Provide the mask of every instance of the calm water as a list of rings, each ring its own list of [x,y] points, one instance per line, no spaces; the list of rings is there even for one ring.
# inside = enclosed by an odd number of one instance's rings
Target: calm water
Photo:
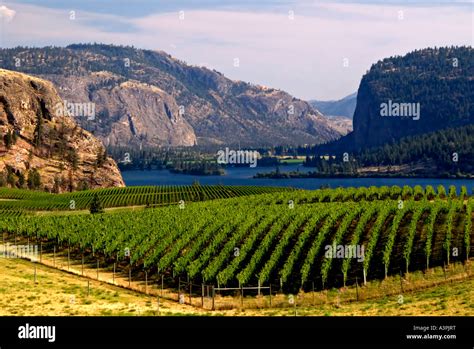
[[[276,186],[285,186],[306,189],[318,189],[324,185],[328,185],[332,188],[342,187],[381,186],[389,186],[396,185],[400,186],[407,185],[411,186],[420,185],[424,187],[428,185],[435,187],[439,185],[443,185],[447,188],[451,185],[455,185],[458,189],[463,185],[467,187],[469,193],[471,193],[474,187],[474,180],[454,179],[414,178],[336,178],[322,179],[316,178],[294,179],[255,179],[251,177],[259,172],[272,172],[275,168],[227,168],[225,176],[198,176],[178,174],[173,174],[166,170],[152,171],[124,171],[122,175],[127,186],[158,185],[189,185],[196,181],[203,185],[217,184],[228,185],[253,185]],[[281,172],[294,171],[306,172],[314,170],[300,165],[281,166]]]

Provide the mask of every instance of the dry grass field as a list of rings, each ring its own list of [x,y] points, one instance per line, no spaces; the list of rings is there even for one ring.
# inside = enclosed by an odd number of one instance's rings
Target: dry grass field
[[[382,296],[378,298],[354,302],[334,301],[334,294],[331,302],[320,302],[313,306],[306,296],[297,298],[296,308],[286,305],[286,296],[280,295],[273,298],[274,307],[269,309],[238,309],[209,311],[168,300],[161,300],[159,311],[157,297],[129,290],[103,282],[87,278],[40,264],[36,264],[37,275],[36,284],[34,282],[34,263],[21,259],[0,258],[0,273],[2,280],[0,287],[0,316],[131,316],[249,316],[332,316],[409,316],[422,315],[445,316],[451,315],[466,316],[474,316],[474,278],[445,283],[418,291],[404,293],[402,303],[398,295]],[[247,305],[253,302],[258,306],[258,299],[250,297],[245,300]],[[328,297],[327,293],[321,292],[315,298]],[[381,285],[369,283],[367,287],[379,287]],[[223,297],[219,300],[222,305],[227,300]],[[411,283],[418,282],[414,275]]]

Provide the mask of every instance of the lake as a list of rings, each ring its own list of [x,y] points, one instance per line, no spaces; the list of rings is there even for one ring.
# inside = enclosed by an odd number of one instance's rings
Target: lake
[[[424,187],[431,184],[435,188],[439,185],[443,185],[447,188],[451,185],[455,185],[458,189],[462,186],[466,186],[470,194],[474,187],[474,179],[468,179],[404,178],[320,178],[274,179],[257,179],[251,178],[258,172],[269,172],[274,171],[274,168],[261,168],[238,167],[226,169],[226,175],[222,176],[201,176],[178,174],[171,173],[167,170],[141,171],[125,171],[121,173],[127,186],[164,185],[190,185],[195,181],[199,181],[200,184],[205,185],[221,184],[222,185],[248,185],[281,186],[292,187],[304,189],[318,189],[322,186],[330,186],[331,188],[344,187],[348,187],[391,186],[396,185],[400,186],[407,185],[411,186],[420,185]],[[301,165],[280,166],[282,172],[295,171],[306,172],[314,170],[311,168],[306,168]]]

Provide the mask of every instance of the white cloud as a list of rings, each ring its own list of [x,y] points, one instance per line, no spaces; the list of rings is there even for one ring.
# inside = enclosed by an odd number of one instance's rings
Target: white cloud
[[[76,20],[71,21],[67,10],[50,9],[29,5],[16,5],[17,15],[8,28],[8,35],[4,36],[5,46],[27,45],[31,46],[60,45],[81,42],[98,42],[133,45],[137,47],[166,51],[178,58],[192,64],[205,64],[232,78],[283,89],[301,98],[336,99],[355,91],[362,76],[372,63],[387,56],[403,54],[413,50],[431,46],[462,45],[472,45],[472,12],[456,6],[408,6],[403,8],[399,5],[339,3],[333,4],[317,3],[293,8],[295,15],[294,21],[288,18],[288,9],[280,8],[277,12],[213,10],[186,10],[184,20],[180,20],[178,12],[154,14],[138,18],[127,18],[115,15],[80,12],[76,12]],[[343,68],[343,58],[349,58],[349,67]],[[234,67],[233,59],[239,57],[240,67]],[[398,10],[403,10],[403,20],[398,19]]]
[[[287,10],[280,13],[214,11],[188,11],[184,21],[179,21],[176,14],[162,14],[136,19],[134,23],[145,33],[155,33],[156,37],[150,41],[159,44],[168,40],[176,45],[170,53],[191,63],[206,62],[229,77],[262,84],[286,90],[298,97],[330,99],[342,97],[355,91],[363,74],[377,60],[393,55],[404,54],[410,51],[431,46],[462,45],[471,44],[472,15],[463,9],[442,7],[406,7],[382,5],[334,4],[320,4],[295,10],[295,20],[289,20]],[[240,57],[240,67],[236,70],[232,64],[233,57]],[[343,67],[343,58],[348,58],[350,67]],[[399,20],[399,10],[403,10],[403,19]]]
[[[13,10],[3,5],[1,6],[0,7],[0,19],[7,21],[5,22],[10,22],[15,17],[16,11]]]

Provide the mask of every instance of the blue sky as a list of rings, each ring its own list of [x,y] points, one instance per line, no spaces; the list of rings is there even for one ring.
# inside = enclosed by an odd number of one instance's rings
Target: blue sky
[[[357,89],[361,77],[371,64],[387,56],[407,53],[412,50],[430,46],[473,45],[473,1],[440,0],[394,1],[371,0],[361,1],[325,0],[219,0],[188,1],[180,0],[150,1],[146,0],[71,0],[67,1],[49,0],[0,0],[0,43],[1,47],[60,45],[81,42],[98,42],[133,45],[140,48],[163,50],[188,63],[218,70],[230,78],[283,89],[300,98],[337,99],[351,93]],[[238,57],[239,67],[233,64]],[[70,18],[74,10],[74,19]]]
[[[119,15],[130,17],[138,17],[153,13],[163,13],[188,9],[206,9],[210,10],[215,9],[254,10],[263,11],[276,9],[287,6],[293,7],[298,6],[303,6],[315,3],[318,1],[303,0],[200,0],[198,1],[180,0],[92,0],[18,0],[12,2],[35,5],[52,8],[68,9],[73,8],[86,11]],[[457,2],[457,5],[472,6],[472,1],[466,1],[440,0],[436,1],[430,0],[404,0],[400,1],[388,0],[327,0],[326,3],[359,4],[389,4],[409,6],[420,5],[450,5]]]

